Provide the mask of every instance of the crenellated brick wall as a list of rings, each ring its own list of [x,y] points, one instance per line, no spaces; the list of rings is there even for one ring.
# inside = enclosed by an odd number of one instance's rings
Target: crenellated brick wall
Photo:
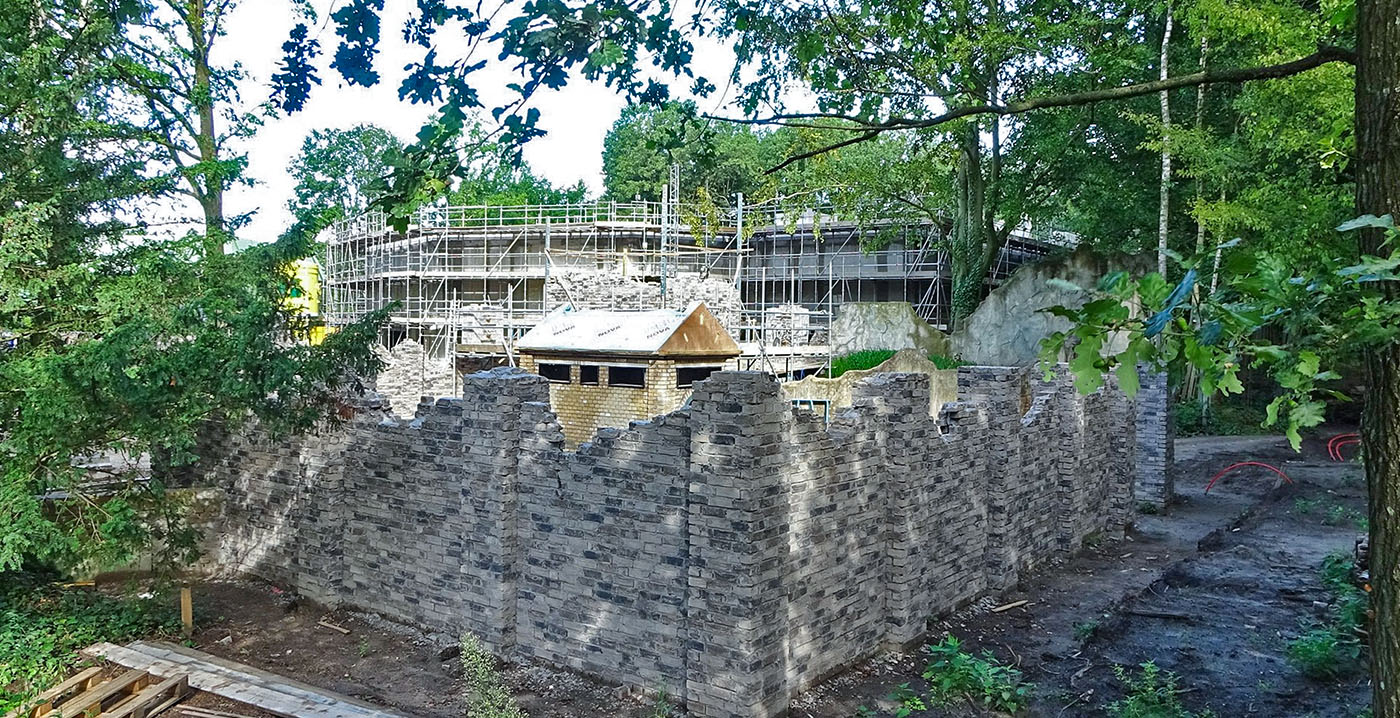
[[[620,429],[604,429],[575,451],[568,450],[544,378],[503,368],[465,377],[463,397],[422,404],[413,421],[397,421],[371,400],[344,426],[291,441],[271,441],[254,433],[225,439],[209,477],[227,488],[220,558],[233,568],[289,584],[322,601],[352,604],[452,633],[469,630],[498,652],[541,660],[684,698],[694,716],[777,716],[807,686],[880,649],[919,641],[929,618],[955,609],[982,595],[1012,587],[1028,571],[1075,550],[1091,535],[1121,526],[1134,506],[1134,482],[1142,480],[1137,437],[1153,420],[1113,387],[1080,397],[1066,377],[1044,382],[1020,369],[970,366],[959,371],[959,399],[931,418],[926,375],[882,373],[855,387],[852,407],[826,421],[793,409],[775,382],[760,373],[724,372],[696,385],[688,408]]]

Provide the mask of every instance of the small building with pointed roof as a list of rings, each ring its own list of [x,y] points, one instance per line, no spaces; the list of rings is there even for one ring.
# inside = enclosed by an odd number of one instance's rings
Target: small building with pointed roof
[[[548,316],[516,342],[521,367],[549,379],[552,409],[558,415],[569,449],[591,438],[599,427],[626,427],[631,420],[645,419],[681,408],[689,398],[692,385],[719,370],[736,368],[741,350],[734,339],[703,303],[694,303],[683,310],[657,310],[635,311],[559,309]]]

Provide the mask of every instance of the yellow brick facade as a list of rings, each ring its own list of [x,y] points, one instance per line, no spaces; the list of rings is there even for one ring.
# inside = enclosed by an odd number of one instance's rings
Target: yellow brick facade
[[[626,428],[630,421],[646,419],[673,411],[683,406],[690,396],[692,388],[677,386],[678,369],[695,368],[736,369],[736,360],[715,358],[706,359],[632,358],[614,360],[521,354],[520,366],[530,372],[540,374],[539,364],[560,364],[569,366],[569,382],[550,380],[551,408],[559,418],[569,450],[592,439],[599,427]],[[645,369],[645,387],[613,386],[610,382],[610,370],[614,367],[636,367]],[[597,385],[582,384],[582,367],[597,367]]]

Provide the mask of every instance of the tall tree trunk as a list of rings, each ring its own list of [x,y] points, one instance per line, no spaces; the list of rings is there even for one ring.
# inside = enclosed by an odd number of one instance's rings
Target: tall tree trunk
[[[1164,90],[1160,93],[1160,107],[1163,137],[1163,144],[1161,154],[1161,176],[1160,183],[1157,261],[1158,272],[1165,277],[1167,266],[1167,241],[1169,214],[1169,190],[1171,175],[1171,156],[1168,136],[1171,120],[1169,98],[1169,92]],[[1168,80],[1168,51],[1173,25],[1171,4],[1167,3],[1164,33],[1161,44],[1159,78],[1163,81]]]
[[[979,123],[970,122],[959,138],[958,179],[958,217],[955,222],[955,234],[950,253],[952,295],[951,310],[952,324],[954,328],[974,311],[980,302],[986,271],[982,259],[988,238],[986,216],[986,183],[982,166]]]
[[[1188,365],[1184,375],[1179,396],[1184,400],[1195,400],[1200,408],[1203,418],[1210,405],[1210,394],[1200,391],[1200,370],[1193,365]],[[1196,87],[1194,128],[1198,135],[1203,132],[1206,85],[1202,84]],[[1199,308],[1200,302],[1201,282],[1197,281],[1192,287],[1192,318],[1194,326],[1200,327],[1201,319]],[[1198,258],[1203,254],[1205,243],[1205,229],[1204,224],[1197,215],[1196,220],[1195,253]],[[1208,39],[1203,34],[1200,47],[1199,66],[1200,72],[1205,72],[1207,63]],[[1195,183],[1195,212],[1199,213],[1203,195],[1203,181],[1198,173]]]
[[[1196,96],[1194,126],[1198,134],[1202,132],[1204,125],[1204,113],[1207,85],[1201,84],[1196,87]],[[1196,227],[1196,255],[1200,255],[1204,252],[1205,229],[1204,224],[1197,216]],[[1207,38],[1203,36],[1201,41],[1199,66],[1200,72],[1205,72],[1207,68],[1207,59],[1209,47]],[[1203,200],[1203,182],[1198,174],[1196,181],[1196,200],[1198,204]],[[1199,283],[1193,286],[1193,292],[1199,292]]]
[[[219,163],[211,72],[209,60],[211,34],[206,25],[206,0],[189,0],[187,7],[187,25],[191,40],[194,80],[192,101],[198,113],[198,133],[197,142],[202,170],[203,187],[196,189],[204,216],[205,224],[204,248],[206,255],[222,254],[227,238],[223,205],[224,181]]]
[[[1370,537],[1370,565],[1372,588],[1371,661],[1374,715],[1378,718],[1400,718],[1400,516],[1395,515],[1400,509],[1400,343],[1393,343],[1367,356],[1367,402],[1363,419],[1362,441],[1369,497]],[[1400,216],[1400,0],[1359,0],[1358,5],[1357,74],[1356,78],[1357,204],[1359,213]],[[1379,255],[1384,237],[1378,230],[1365,230],[1360,241],[1362,251]],[[1392,285],[1385,288],[1387,302],[1400,301],[1400,288]]]

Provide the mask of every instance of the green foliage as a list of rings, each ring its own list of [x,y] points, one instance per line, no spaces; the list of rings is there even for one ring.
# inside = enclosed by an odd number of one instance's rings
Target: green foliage
[[[1267,400],[1261,402],[1256,395],[1247,392],[1242,395],[1233,395],[1211,401],[1206,408],[1198,401],[1180,401],[1173,406],[1173,417],[1177,436],[1183,437],[1196,436],[1241,436],[1262,434],[1268,431],[1264,426]]]
[[[464,633],[460,640],[461,655],[460,659],[463,670],[465,687],[466,713],[467,718],[528,718],[527,714],[519,707],[507,686],[496,669],[496,660],[471,633]]]
[[[221,254],[247,216],[226,217],[223,197],[230,187],[253,184],[246,172],[249,157],[238,149],[263,124],[264,116],[259,108],[245,108],[237,86],[249,78],[239,62],[216,62],[226,30],[224,23],[239,4],[236,0],[125,0],[90,4],[117,16],[133,13],[120,22],[116,40],[107,56],[110,60],[109,88],[117,99],[117,111],[104,118],[108,126],[97,131],[117,143],[134,143],[141,153],[145,171],[161,186],[162,194],[191,199],[200,206],[205,255]]]
[[[652,706],[649,718],[670,718],[674,710],[671,701],[671,696],[663,689],[658,691]]]
[[[449,204],[471,206],[480,205],[503,206],[579,203],[586,199],[586,188],[582,181],[571,187],[556,187],[546,179],[538,175],[508,147],[492,140],[486,128],[478,122],[472,122],[467,129],[466,145],[459,162],[455,183],[447,194]]]
[[[727,205],[737,193],[745,193],[749,204],[771,192],[771,180],[762,173],[779,160],[773,142],[767,137],[750,131],[747,127],[701,119],[693,102],[669,102],[659,106],[635,104],[624,109],[604,139],[603,164],[605,199],[623,202],[635,200],[660,201],[662,187],[668,183],[671,164],[680,165],[682,197],[689,199],[701,193]]]
[[[1381,292],[1383,283],[1400,281],[1400,255],[1393,223],[1387,215],[1341,226],[1344,231],[1364,226],[1385,228],[1393,240],[1389,257],[1365,255],[1351,264],[1335,259],[1298,267],[1281,254],[1233,254],[1218,290],[1192,299],[1200,265],[1209,253],[1181,260],[1185,275],[1174,287],[1155,272],[1136,281],[1123,272],[1110,273],[1089,291],[1092,299],[1079,308],[1057,306],[1044,310],[1070,321],[1071,329],[1054,333],[1042,342],[1042,361],[1049,375],[1052,362],[1068,351],[1077,387],[1086,393],[1102,385],[1105,372],[1116,372],[1124,391],[1136,391],[1135,367],[1140,361],[1180,378],[1189,367],[1199,372],[1202,393],[1241,394],[1244,389],[1238,374],[1244,365],[1266,372],[1282,391],[1265,409],[1265,425],[1280,424],[1295,449],[1301,444],[1301,431],[1324,421],[1325,398],[1346,398],[1329,384],[1341,376],[1330,367],[1351,363],[1368,349],[1388,344],[1400,336],[1400,304],[1386,301]],[[1286,345],[1268,343],[1256,331],[1267,324],[1289,337]],[[1116,353],[1103,352],[1110,334],[1120,337],[1126,347]],[[1147,310],[1136,317],[1127,309],[1138,302]]]
[[[830,378],[836,378],[849,371],[873,369],[896,355],[896,350],[863,350],[831,358]],[[943,370],[954,369],[967,364],[959,360],[935,354],[931,354],[926,357],[939,369]]]
[[[303,141],[301,149],[288,166],[288,172],[296,182],[287,206],[299,223],[308,227],[312,233],[337,221],[355,216],[368,207],[372,188],[386,176],[396,155],[402,151],[403,143],[387,130],[373,125],[361,124],[346,130],[312,130]]]
[[[1320,569],[1320,580],[1333,596],[1327,621],[1308,626],[1302,634],[1288,642],[1287,653],[1289,660],[1298,670],[1311,678],[1322,680],[1332,679],[1348,674],[1357,669],[1361,650],[1360,636],[1364,634],[1369,606],[1369,596],[1352,582],[1355,565],[1352,557],[1342,551],[1325,556]]]
[[[927,709],[927,705],[918,692],[911,688],[909,683],[903,683],[895,687],[888,700],[896,701],[898,705],[894,714],[895,718],[907,718],[916,711],[923,711]]]
[[[1324,519],[1324,523],[1334,526],[1340,526],[1350,524],[1354,524],[1363,517],[1359,512],[1339,504],[1334,504],[1328,508]]]
[[[1308,630],[1300,636],[1289,641],[1287,648],[1288,659],[1298,670],[1308,677],[1320,680],[1335,678],[1351,669],[1361,652],[1357,640],[1343,635],[1327,627],[1316,627]]]
[[[197,458],[200,436],[212,419],[235,427],[252,415],[274,431],[304,429],[334,414],[336,395],[379,367],[370,349],[380,313],[315,347],[293,341],[307,332],[307,319],[286,309],[285,265],[310,250],[301,236],[226,257],[220,232],[173,237],[153,236],[116,218],[141,215],[142,208],[181,185],[161,169],[169,149],[143,131],[130,138],[131,48],[129,4],[59,2],[46,5],[11,3],[0,8],[0,118],[0,279],[0,527],[0,570],[17,568],[29,557],[60,566],[117,564],[156,544],[167,564],[190,559],[196,541],[169,489],[180,468]],[[130,465],[150,456],[154,476],[148,482],[129,472],[95,478],[77,465],[95,456]],[[203,183],[235,174],[206,167],[178,180]],[[171,24],[152,30],[159,35],[178,30]],[[43,499],[63,491],[69,499]]]
[[[999,663],[989,651],[984,651],[981,657],[974,656],[963,651],[961,642],[950,635],[939,643],[925,647],[930,659],[922,674],[929,685],[930,697],[934,702],[945,705],[964,699],[979,703],[990,709],[1007,713],[1016,713],[1027,705],[1033,685],[1024,682],[1020,670]]]
[[[1196,243],[1198,223],[1213,238],[1238,237],[1299,260],[1329,253],[1339,246],[1328,232],[1349,208],[1353,71],[1342,62],[1267,83],[1181,88],[1167,94],[1179,120],[1165,127],[1155,119],[1156,93],[1110,103],[1049,103],[1037,112],[1001,117],[942,113],[1139,83],[1155,74],[1164,15],[1161,3],[1110,4],[1056,1],[1015,7],[943,2],[751,3],[723,0],[677,15],[669,3],[527,3],[513,12],[486,14],[437,2],[421,3],[404,37],[424,49],[399,79],[402,97],[443,107],[396,169],[383,206],[400,212],[451,184],[472,113],[484,107],[479,73],[488,63],[451,63],[439,58],[432,37],[448,32],[467,56],[487,43],[521,75],[490,114],[499,143],[510,151],[544,131],[530,99],[541,89],[558,89],[577,79],[602,80],[632,102],[610,135],[605,154],[609,199],[656,198],[672,161],[683,165],[684,195],[726,204],[733,193],[807,196],[810,201],[865,206],[940,221],[939,243],[948,253],[956,317],[964,316],[980,301],[985,273],[1012,230],[1029,217],[1036,225],[1065,224],[1090,244],[1134,252],[1150,245],[1157,212],[1159,151],[1175,155],[1177,172],[1170,178],[1172,247],[1187,250]],[[1356,10],[1345,0],[1306,5],[1199,0],[1173,7],[1177,30],[1166,52],[1173,70],[1258,66],[1305,56],[1322,46],[1347,46]],[[342,37],[331,67],[352,84],[376,84],[375,52],[383,3],[358,0],[332,15]],[[719,105],[765,131],[751,132],[697,114],[695,104],[673,100],[682,88],[703,99],[716,90],[714,79],[695,75],[695,37],[723,40],[738,56]],[[276,84],[284,109],[298,110],[313,86],[320,46],[310,17],[292,29]],[[804,160],[766,177],[761,173],[789,160]],[[901,48],[899,52],[870,51],[873,45]]]
[[[1073,630],[1075,639],[1082,642],[1087,640],[1093,636],[1100,626],[1097,620],[1090,620],[1074,624]]]
[[[180,625],[175,601],[169,596],[142,598],[112,596],[95,590],[66,589],[57,583],[56,575],[36,572],[0,572],[0,712],[7,712],[23,704],[25,699],[57,682],[77,664],[79,650],[99,641],[125,642],[134,638],[153,635],[176,635]]]
[[[1176,676],[1169,672],[1164,674],[1152,661],[1141,664],[1139,673],[1129,672],[1122,666],[1114,666],[1115,675],[1125,688],[1126,697],[1108,705],[1105,710],[1111,718],[1206,718],[1212,715],[1208,712],[1196,713],[1189,711],[1181,705]]]

